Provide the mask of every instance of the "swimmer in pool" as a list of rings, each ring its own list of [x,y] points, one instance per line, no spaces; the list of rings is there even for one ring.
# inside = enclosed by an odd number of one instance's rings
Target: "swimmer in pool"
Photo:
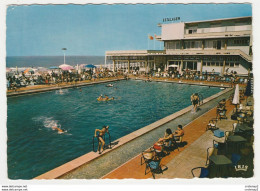
[[[109,98],[106,94],[104,100],[105,101],[109,100]]]
[[[63,130],[59,128],[54,126],[55,127],[52,127],[53,130],[57,130],[59,134],[60,133],[64,133],[64,131]]]
[[[103,95],[102,94],[96,99],[99,100],[103,100]]]

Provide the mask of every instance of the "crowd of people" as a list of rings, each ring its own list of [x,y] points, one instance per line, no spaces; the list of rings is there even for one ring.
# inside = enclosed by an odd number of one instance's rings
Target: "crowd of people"
[[[86,70],[82,72],[74,71],[53,70],[49,70],[41,73],[36,72],[36,73],[32,72],[28,73],[26,73],[22,71],[21,72],[7,73],[6,77],[7,81],[7,88],[8,90],[15,89],[32,85],[47,85],[54,84],[58,85],[62,83],[75,83],[87,80],[95,80],[101,78],[105,78],[116,77],[124,74],[121,72],[114,72],[110,71],[107,69],[94,69],[96,70],[91,69],[90,70]]]
[[[151,72],[151,75],[154,77],[170,78],[175,79],[185,80],[204,81],[226,82],[229,83],[247,83],[247,78],[243,77],[237,75],[237,72],[232,71],[229,73],[230,72],[225,72],[223,76],[220,75],[220,73],[214,71],[214,69],[210,72],[204,71],[206,72],[195,71],[187,69],[187,70],[182,71],[181,73],[177,70],[173,70],[162,72]]]
[[[160,78],[167,78],[183,80],[202,81],[226,82],[229,83],[247,83],[248,79],[247,77],[238,76],[236,72],[227,72],[222,76],[217,72],[214,71],[214,69],[210,72],[204,71],[206,72],[195,71],[187,69],[180,72],[177,70],[170,70],[159,72],[151,69],[148,73],[135,70],[130,70],[130,73],[119,69],[114,72],[106,68],[94,68],[96,69],[91,69],[79,71],[75,70],[69,71],[65,71],[60,69],[52,70],[48,69],[43,72],[29,72],[25,73],[25,71],[8,72],[6,73],[7,85],[7,90],[33,85],[39,85],[44,84],[48,85],[51,84],[72,83],[76,83],[81,81],[90,80],[96,80],[96,79],[113,77],[122,76],[134,75],[135,76],[142,76]]]

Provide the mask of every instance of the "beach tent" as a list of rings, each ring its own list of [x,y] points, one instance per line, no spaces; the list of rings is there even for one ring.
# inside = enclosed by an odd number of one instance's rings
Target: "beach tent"
[[[176,68],[180,67],[177,65],[169,65],[168,67]]]
[[[91,64],[89,64],[84,67],[88,68],[92,68],[92,69],[97,67]]]
[[[57,66],[53,66],[49,67],[49,69],[59,69],[59,67]]]

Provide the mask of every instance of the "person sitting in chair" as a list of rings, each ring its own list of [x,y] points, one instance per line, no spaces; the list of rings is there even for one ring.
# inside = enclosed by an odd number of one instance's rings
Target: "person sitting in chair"
[[[178,129],[173,133],[174,137],[175,140],[179,140],[181,136],[185,135],[184,134],[184,130],[182,129],[182,125],[178,125]]]
[[[157,143],[166,145],[167,146],[168,146],[170,141],[173,137],[173,133],[172,133],[171,129],[168,128],[168,130],[167,128],[165,134],[163,138],[159,138],[159,141],[158,139]]]

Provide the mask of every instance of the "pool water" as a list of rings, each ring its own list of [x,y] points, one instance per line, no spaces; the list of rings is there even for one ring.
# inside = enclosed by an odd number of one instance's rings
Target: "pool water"
[[[148,82],[130,80],[126,81],[114,82],[114,87],[106,87],[105,84],[100,84],[78,88],[52,91],[39,94],[8,98],[8,116],[7,120],[8,146],[7,152],[8,160],[8,177],[11,179],[30,179],[48,171],[78,157],[88,152],[92,151],[92,139],[96,128],[100,128],[104,125],[110,125],[111,142],[134,131],[152,123],[160,119],[178,111],[190,105],[190,97],[192,93],[196,92],[200,94],[204,99],[221,91],[219,88],[181,84],[153,82]],[[101,94],[106,94],[110,97],[114,96],[115,100],[104,102],[98,102],[97,97]],[[54,125],[66,131],[66,133],[60,134],[56,131],[51,129]]]

